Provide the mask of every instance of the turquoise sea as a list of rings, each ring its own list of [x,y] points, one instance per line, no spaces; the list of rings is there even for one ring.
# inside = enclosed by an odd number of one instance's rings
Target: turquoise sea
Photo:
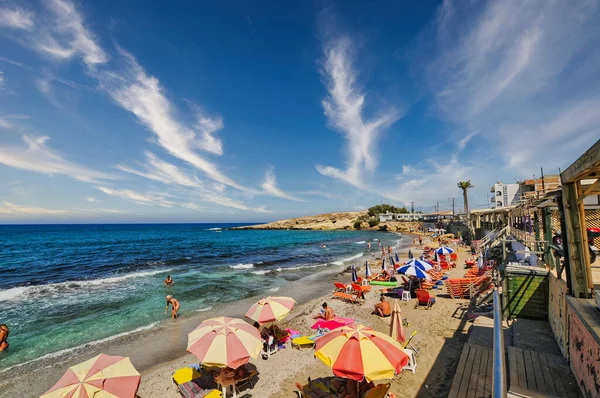
[[[286,283],[330,267],[359,263],[361,257],[367,253],[367,241],[371,240],[373,253],[377,253],[377,239],[385,246],[396,246],[401,238],[397,234],[369,231],[268,231],[227,229],[240,224],[146,224],[142,225],[50,225],[0,226],[0,323],[6,323],[10,329],[10,349],[0,355],[0,371],[43,356],[49,357],[81,345],[153,327],[164,319],[165,294],[173,294],[181,303],[180,316],[210,310],[215,304],[260,294],[283,295]],[[165,288],[162,282],[169,273],[175,281],[175,287]]]

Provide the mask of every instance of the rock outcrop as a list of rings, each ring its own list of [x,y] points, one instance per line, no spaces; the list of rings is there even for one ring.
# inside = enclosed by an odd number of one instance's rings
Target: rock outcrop
[[[356,212],[339,212],[308,216],[276,221],[269,223],[233,228],[236,229],[254,229],[277,230],[354,230],[354,223],[362,216],[367,216],[367,211],[360,211]],[[386,230],[392,232],[407,232],[421,227],[421,222],[385,222],[371,228],[368,222],[362,221],[360,224],[360,230]]]

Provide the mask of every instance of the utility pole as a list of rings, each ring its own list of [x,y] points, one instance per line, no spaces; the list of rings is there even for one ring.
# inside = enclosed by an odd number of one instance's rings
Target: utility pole
[[[452,219],[454,222],[455,216],[455,198],[452,198]]]
[[[545,194],[545,185],[544,176],[543,167],[541,167],[541,175],[542,189],[542,193]]]
[[[413,201],[409,203],[411,203],[411,213],[415,214],[414,213],[414,204],[415,202]]]

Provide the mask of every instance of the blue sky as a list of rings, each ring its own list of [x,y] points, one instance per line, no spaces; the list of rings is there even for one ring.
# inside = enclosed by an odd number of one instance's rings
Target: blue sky
[[[429,211],[439,201],[441,209],[449,208],[449,197],[463,205],[457,181],[471,179],[470,203],[474,207],[486,207],[489,188],[496,180],[508,182],[540,175],[541,166],[547,175],[567,166],[600,137],[600,20],[597,2],[544,0],[518,1],[383,1],[374,6],[363,2],[324,2],[287,4],[248,2],[164,2],[40,0],[23,2],[7,0],[0,5],[0,222],[176,222],[261,221],[330,211],[363,209],[382,201]]]

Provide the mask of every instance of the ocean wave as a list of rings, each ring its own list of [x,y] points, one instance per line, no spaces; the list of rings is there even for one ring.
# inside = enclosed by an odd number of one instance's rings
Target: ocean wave
[[[74,351],[88,347],[92,347],[107,342],[123,337],[136,333],[151,329],[158,325],[160,322],[155,322],[132,330],[124,332],[80,345],[50,353],[34,359],[14,365],[5,369],[0,370],[0,374],[9,370],[31,364],[39,361],[43,363],[49,359],[56,358]],[[54,366],[57,364],[52,361],[48,361]]]
[[[205,230],[211,231],[215,231],[222,230],[222,228],[209,228]]]
[[[364,244],[367,242],[363,240],[363,241],[354,242],[354,244]]]
[[[251,271],[252,274],[259,275],[264,275],[272,271],[268,270],[259,270],[257,271]]]
[[[286,268],[281,267],[277,268],[276,271],[281,272],[287,270],[296,270],[310,268],[315,268],[327,266],[327,264],[313,264],[311,265],[303,265],[291,267],[284,267]]]
[[[342,265],[346,262],[355,260],[363,256],[363,254],[362,252],[353,256],[340,260],[332,262],[332,264],[337,265]]]
[[[15,287],[7,289],[0,290],[0,301],[18,301],[35,295],[56,292],[63,292],[67,289],[78,289],[84,287],[104,286],[110,284],[119,283],[128,279],[155,275],[171,271],[173,269],[166,269],[162,270],[148,271],[133,273],[129,273],[124,275],[90,280],[79,280],[56,283]]]
[[[250,269],[254,267],[254,264],[249,263],[245,264],[244,263],[240,263],[240,264],[230,266],[230,268],[235,269]]]
[[[266,291],[270,292],[278,292],[280,289],[280,287],[273,287],[275,288],[271,288]]]
[[[197,312],[205,312],[210,310],[214,307],[210,306],[209,306],[207,307],[198,309],[198,310],[195,311]]]

